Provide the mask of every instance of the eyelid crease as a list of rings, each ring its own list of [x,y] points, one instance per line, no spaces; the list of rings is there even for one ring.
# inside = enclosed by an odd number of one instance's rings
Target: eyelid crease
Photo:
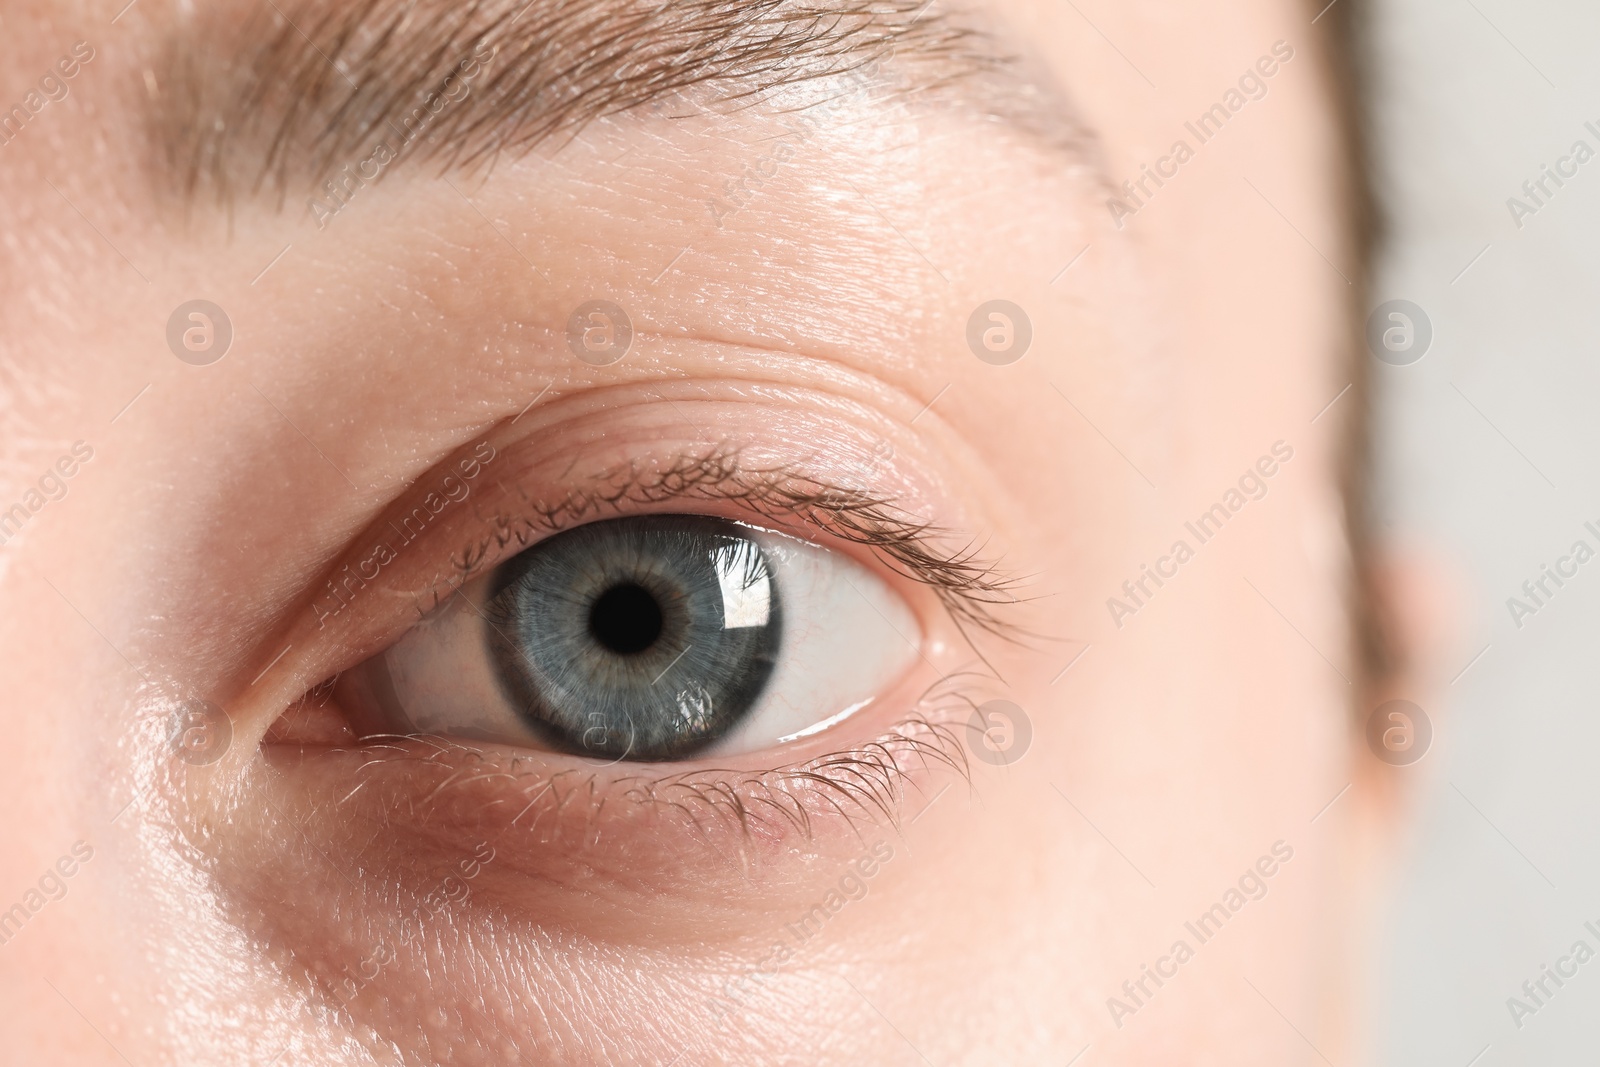
[[[979,546],[969,542],[949,552],[936,546],[949,532],[898,508],[892,499],[857,489],[833,487],[788,465],[749,469],[740,464],[738,450],[715,446],[702,454],[686,454],[665,468],[647,471],[634,464],[599,475],[593,488],[572,489],[559,501],[532,500],[518,487],[527,508],[520,516],[497,516],[493,533],[464,548],[451,562],[456,569],[450,592],[482,573],[514,541],[520,551],[549,535],[582,523],[628,513],[628,507],[696,500],[737,504],[756,517],[777,521],[796,520],[842,541],[873,550],[897,575],[929,588],[970,645],[978,632],[1021,645],[1046,638],[999,616],[997,609],[1026,602],[1014,592],[1026,579],[1001,573],[998,562],[982,558]],[[429,610],[444,600],[445,592],[438,592]]]

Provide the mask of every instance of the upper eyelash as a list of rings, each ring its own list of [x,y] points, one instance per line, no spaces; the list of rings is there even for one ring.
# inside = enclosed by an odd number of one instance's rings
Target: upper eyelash
[[[462,550],[451,560],[456,570],[451,591],[475,577],[513,541],[524,548],[545,536],[598,517],[619,513],[629,505],[653,505],[680,500],[736,502],[761,518],[801,520],[843,541],[874,550],[897,574],[929,588],[970,644],[975,631],[1020,643],[1040,637],[997,615],[997,609],[1024,601],[1015,592],[1024,579],[1002,573],[997,561],[982,557],[980,547],[969,542],[949,552],[935,547],[949,532],[900,510],[890,498],[829,485],[790,466],[745,468],[736,449],[714,448],[702,454],[682,456],[665,469],[644,470],[634,464],[605,473],[589,487],[569,490],[559,501],[532,500],[518,487],[526,508],[520,515],[496,517],[494,530]]]

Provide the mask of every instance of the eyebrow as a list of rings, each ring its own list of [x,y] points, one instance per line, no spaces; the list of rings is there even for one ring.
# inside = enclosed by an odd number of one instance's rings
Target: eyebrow
[[[641,109],[687,114],[730,113],[811,86],[794,110],[847,93],[923,102],[945,93],[958,105],[1007,122],[1079,154],[1086,138],[1060,93],[969,21],[931,8],[932,0],[363,0],[243,0],[249,8],[210,4],[169,30],[158,48],[160,76],[147,70],[147,125],[163,187],[189,200],[208,186],[225,203],[247,193],[317,186],[346,164],[371,161],[375,144],[385,143],[392,154],[436,160],[446,170],[527,152],[558,135],[573,135],[595,120]]]

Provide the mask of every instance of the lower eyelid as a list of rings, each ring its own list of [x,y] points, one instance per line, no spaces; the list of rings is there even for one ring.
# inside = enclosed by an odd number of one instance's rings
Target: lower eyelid
[[[973,703],[965,679],[943,682],[925,695],[916,712],[874,739],[775,769],[710,766],[665,770],[658,765],[586,765],[584,761],[492,746],[473,746],[436,739],[396,739],[345,749],[282,749],[267,753],[273,765],[316,795],[336,791],[340,822],[373,824],[374,831],[392,837],[399,851],[430,846],[446,854],[462,840],[489,841],[507,868],[558,886],[580,881],[651,893],[682,878],[686,870],[735,877],[751,859],[788,857],[796,846],[828,851],[835,840],[853,840],[863,826],[897,824],[910,797],[929,795],[934,777],[967,775],[963,725]]]

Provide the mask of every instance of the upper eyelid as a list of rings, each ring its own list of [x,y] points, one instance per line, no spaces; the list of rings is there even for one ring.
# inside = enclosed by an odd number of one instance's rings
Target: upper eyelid
[[[896,507],[893,500],[858,489],[840,488],[808,476],[794,466],[751,469],[741,466],[737,450],[714,448],[701,453],[683,455],[665,469],[645,471],[635,468],[614,471],[571,489],[555,503],[522,497],[525,507],[517,514],[496,516],[494,531],[463,548],[451,561],[455,570],[447,590],[436,591],[434,605],[502,560],[514,540],[518,552],[548,535],[590,521],[628,513],[628,507],[653,507],[678,501],[732,503],[756,517],[807,528],[872,551],[900,576],[929,588],[970,643],[974,630],[1014,641],[1029,636],[997,610],[1022,601],[1015,591],[1021,581],[1002,572],[997,561],[985,559],[970,541],[953,550],[942,546],[952,540],[947,532]]]

